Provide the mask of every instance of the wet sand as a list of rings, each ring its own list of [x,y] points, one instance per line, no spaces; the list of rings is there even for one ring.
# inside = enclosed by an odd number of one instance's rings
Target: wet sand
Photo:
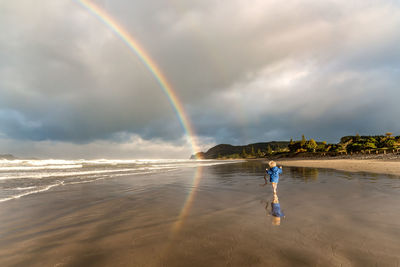
[[[277,163],[285,166],[304,167],[323,168],[327,168],[340,170],[352,172],[366,172],[382,174],[390,174],[400,176],[400,160],[385,160],[375,159],[371,160],[355,159],[333,159],[311,160],[305,159],[307,160],[281,160]]]
[[[269,186],[261,187],[265,165],[259,162],[248,162],[181,170],[157,175],[129,176],[83,184],[72,185],[6,202],[0,205],[0,266],[398,266],[400,262],[400,215],[398,211],[400,204],[400,178],[392,176],[363,173],[352,173],[323,169],[286,167],[278,187],[279,202],[285,216],[278,225],[273,225],[274,217],[270,215],[272,192]],[[194,189],[193,182],[194,177],[200,178]]]

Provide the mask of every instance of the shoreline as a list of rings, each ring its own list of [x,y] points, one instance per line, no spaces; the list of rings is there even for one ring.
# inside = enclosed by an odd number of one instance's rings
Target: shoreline
[[[366,172],[380,174],[387,174],[391,175],[400,176],[400,159],[357,159],[280,159],[276,160],[278,165],[286,166],[291,167],[298,167],[321,168],[334,169],[343,171],[356,172]]]

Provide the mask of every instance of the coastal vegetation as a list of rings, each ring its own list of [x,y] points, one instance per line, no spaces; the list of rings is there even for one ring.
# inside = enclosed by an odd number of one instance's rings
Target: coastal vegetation
[[[366,136],[361,136],[357,134],[353,136],[345,136],[341,138],[339,143],[333,144],[322,141],[317,141],[313,139],[307,139],[303,134],[301,140],[279,141],[257,143],[241,146],[235,146],[227,144],[222,144],[212,147],[206,152],[199,152],[191,158],[210,159],[249,159],[273,157],[314,156],[331,156],[361,154],[376,154],[399,153],[400,149],[400,136],[395,136],[389,132],[384,135]]]

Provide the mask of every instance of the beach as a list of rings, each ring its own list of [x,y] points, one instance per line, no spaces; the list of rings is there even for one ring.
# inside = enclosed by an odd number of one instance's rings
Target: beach
[[[387,174],[400,176],[400,159],[391,160],[379,159],[309,159],[299,160],[285,159],[283,160],[279,160],[278,164],[285,166],[300,167],[325,168],[333,169],[352,172],[367,172],[381,174]]]
[[[165,172],[122,176],[85,183],[58,186],[46,191],[21,197],[0,203],[0,266],[7,266],[398,266],[400,262],[398,251],[400,244],[400,216],[398,209],[400,202],[400,180],[398,176],[380,174],[348,172],[314,168],[285,167],[278,188],[279,204],[285,216],[278,220],[271,215],[272,191],[269,185],[261,186],[266,165],[260,161],[238,162],[208,166],[180,168]]]

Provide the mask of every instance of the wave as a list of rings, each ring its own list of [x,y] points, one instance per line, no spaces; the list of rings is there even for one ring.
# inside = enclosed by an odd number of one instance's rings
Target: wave
[[[0,165],[0,172],[3,171],[14,171],[39,170],[50,169],[48,170],[55,169],[70,169],[81,168],[84,166],[81,164],[72,164],[70,165],[58,165],[38,166],[13,166],[1,167]]]
[[[232,163],[236,163],[237,161],[194,160],[180,159],[167,160],[163,159],[143,159],[121,160],[96,159],[94,160],[57,160],[50,159],[46,160],[0,160],[0,202],[16,199],[29,195],[46,191],[54,187],[62,185],[70,185],[95,182],[95,181],[123,176],[134,175],[143,175],[164,172],[176,171],[185,168],[193,168],[203,166],[209,166]]]
[[[194,162],[178,164],[175,161],[175,164],[165,164],[151,165],[143,167],[125,168],[113,168],[98,170],[67,171],[63,172],[17,172],[1,173],[0,181],[1,180],[20,179],[24,179],[28,178],[33,179],[38,179],[52,177],[59,177],[80,176],[100,174],[128,172],[132,173],[145,171],[150,170],[160,170],[182,168],[190,168],[202,166],[211,166],[230,163],[226,161],[222,162],[208,162],[202,161],[200,162]],[[69,169],[77,169],[78,167],[74,168],[70,168],[70,164],[68,168],[51,168],[43,167],[42,171],[43,170],[60,169],[58,170]],[[22,169],[14,169],[17,170],[33,170],[31,169],[23,169],[23,167],[18,167]]]
[[[35,188],[37,188],[37,186],[30,186],[28,187],[22,187],[12,188],[9,190],[22,190],[20,191],[24,190],[27,190]]]
[[[64,185],[64,183],[62,180],[61,182],[54,184],[52,184],[37,190],[31,191],[16,195],[0,199],[0,202],[3,202],[14,199],[17,199],[21,197],[33,194],[42,192],[47,191],[52,188],[56,186]]]
[[[52,165],[64,165],[75,164],[78,162],[82,162],[82,160],[56,160],[52,159],[42,160],[28,160],[16,159],[12,160],[2,159],[0,161],[0,165],[7,164],[17,165],[19,164],[35,166]]]
[[[99,159],[87,160],[83,159],[73,160],[51,159],[47,159],[41,160],[37,159],[31,160],[13,159],[15,160],[0,159],[0,166],[5,164],[6,165],[10,164],[14,165],[18,165],[22,164],[35,166],[54,165],[66,165],[87,163],[90,164],[111,164],[109,165],[118,164],[136,164],[155,163],[166,162],[164,163],[173,162],[192,162],[197,160],[177,159],[119,159]],[[203,161],[202,159],[197,161]]]
[[[150,167],[136,168],[120,169],[98,170],[85,171],[71,172],[55,172],[33,173],[28,174],[24,173],[16,173],[8,174],[8,176],[6,176],[0,177],[0,180],[21,179],[29,178],[32,179],[36,179],[52,177],[59,177],[80,176],[98,174],[105,174],[110,173],[110,174],[114,173],[127,172],[139,171],[141,174],[141,171],[148,170],[154,170],[169,169],[173,167],[167,166],[165,167]]]
[[[69,182],[63,181],[58,181],[57,183],[42,187],[37,186],[23,187],[12,188],[8,190],[20,190],[20,191],[38,188],[41,188],[36,190],[30,191],[15,195],[3,198],[0,198],[0,203],[3,202],[11,200],[16,199],[33,194],[39,193],[50,190],[50,189],[54,187],[63,185],[64,186],[69,185],[84,184],[106,179],[107,178],[124,176],[133,175],[154,174],[154,172],[148,171],[150,172],[132,173],[127,173],[108,175],[99,176],[95,177],[91,177],[91,179],[79,181],[73,181]],[[166,170],[168,171],[172,171],[172,169],[170,170]]]

